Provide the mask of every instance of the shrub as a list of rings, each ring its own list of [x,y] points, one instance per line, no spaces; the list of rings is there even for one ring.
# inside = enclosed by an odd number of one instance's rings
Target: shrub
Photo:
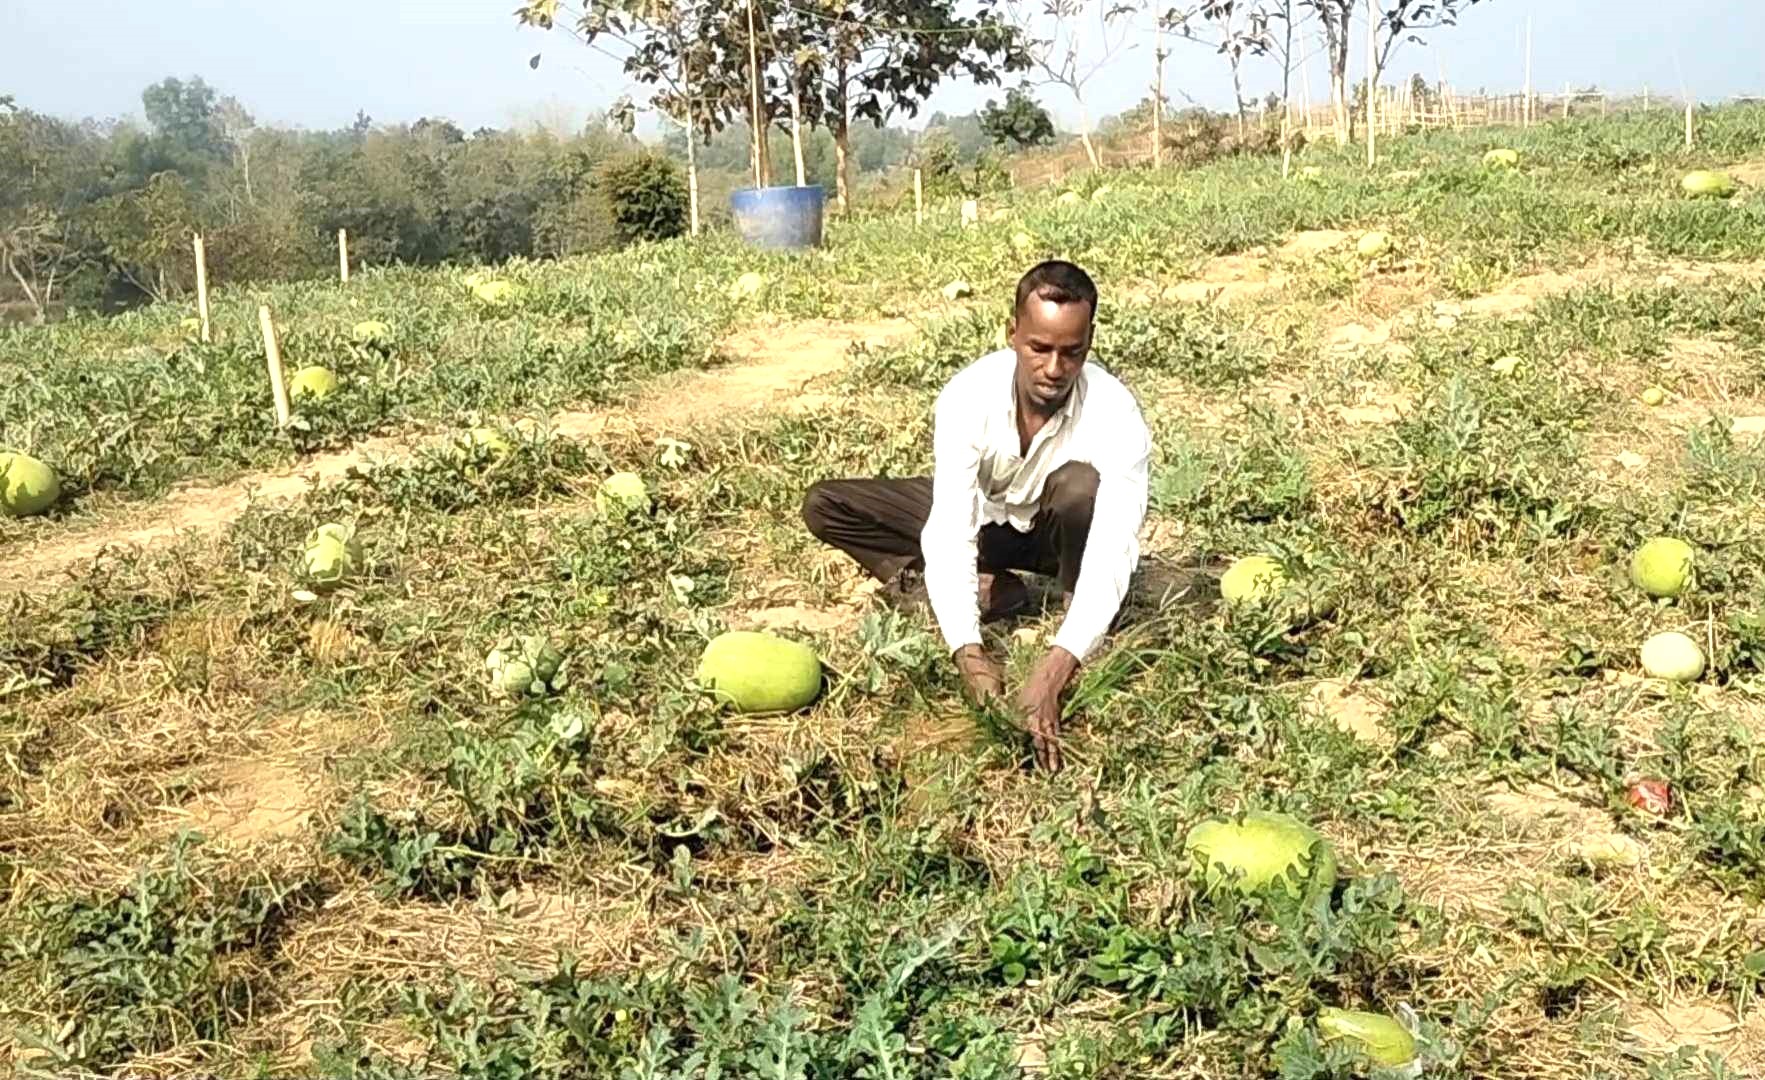
[[[665,155],[652,151],[639,151],[613,158],[599,167],[596,177],[596,185],[606,203],[616,231],[621,241],[660,240],[681,235],[686,231],[688,204],[687,190],[681,168]]]

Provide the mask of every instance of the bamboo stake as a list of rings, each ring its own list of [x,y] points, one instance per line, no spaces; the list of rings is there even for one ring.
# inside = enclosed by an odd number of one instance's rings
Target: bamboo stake
[[[692,88],[689,68],[683,51],[681,62],[681,77],[684,94],[686,119],[685,128],[687,156],[687,174],[689,194],[689,221],[690,235],[696,237],[700,234],[699,190],[696,147],[696,137],[692,105]]]
[[[794,90],[791,98],[792,120],[792,138],[796,183],[798,187],[806,186],[806,174],[802,139],[799,98],[800,94]]]
[[[757,46],[757,36],[755,28],[754,0],[748,0],[747,15],[749,38],[751,101],[752,110],[751,115],[755,188],[760,189],[763,185],[761,126],[762,125]]]
[[[1369,0],[1367,60],[1367,163],[1370,168],[1376,164],[1376,143],[1377,135],[1376,112],[1376,35],[1379,12],[1378,0]]]
[[[283,428],[288,425],[290,416],[289,404],[284,380],[280,350],[270,310],[267,306],[260,306],[259,313],[260,328],[262,333],[278,428]]]
[[[1650,88],[1646,83],[1643,89],[1643,109],[1646,113],[1651,110],[1650,93]]]
[[[211,342],[210,314],[205,247],[203,237],[199,233],[194,235],[193,243],[196,273],[200,327],[200,340],[205,343]]]
[[[1532,124],[1533,111],[1532,80],[1532,18],[1528,15],[1526,26],[1525,65],[1525,85],[1524,89],[1525,99],[1523,126],[1530,128]]]
[[[1685,145],[1688,152],[1694,148],[1694,136],[1693,101],[1688,97],[1685,112]]]
[[[338,241],[340,276],[341,282],[346,284],[349,280],[349,261],[346,229],[339,228],[338,233]]]
[[[1162,162],[1162,131],[1163,64],[1162,25],[1156,7],[1153,12],[1155,33],[1154,48],[1156,72],[1155,76],[1152,125],[1152,163],[1154,169],[1158,169]]]
[[[922,170],[915,168],[913,177],[914,181],[915,219],[917,225],[924,225]]]
[[[1309,64],[1302,64],[1300,69],[1301,73],[1301,81],[1302,107],[1304,119],[1304,127],[1309,143],[1309,136],[1312,129],[1312,104],[1310,98],[1309,73]]]

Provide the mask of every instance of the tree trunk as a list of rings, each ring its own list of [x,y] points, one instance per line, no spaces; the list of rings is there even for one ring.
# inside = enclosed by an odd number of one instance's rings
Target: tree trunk
[[[801,94],[793,84],[791,102],[791,134],[796,186],[803,187],[807,182],[802,137],[801,112],[799,101]]]
[[[1334,15],[1326,15],[1323,19],[1330,77],[1331,104],[1335,117],[1337,143],[1345,147],[1353,138],[1353,121],[1347,75],[1352,7],[1351,3],[1347,7],[1338,9]]]
[[[1081,127],[1080,131],[1081,141],[1092,169],[1098,171],[1102,170],[1102,163],[1091,137],[1091,126],[1088,115],[1088,111],[1082,98],[1075,93],[1075,99],[1078,103]]]
[[[759,122],[757,138],[759,151],[759,158],[761,178],[761,186],[768,187],[772,185],[772,169],[770,155],[770,119],[765,114],[763,105]]]
[[[843,115],[834,119],[833,135],[836,159],[836,202],[841,214],[850,214],[850,192],[851,188],[850,173],[849,123]]]
[[[0,246],[0,254],[4,255],[7,268],[22,290],[35,311],[35,322],[39,324],[46,322],[46,303],[32,287],[20,270],[10,249]]]
[[[690,235],[696,237],[700,232],[699,181],[696,157],[696,135],[692,118],[689,112],[686,128],[687,150],[687,174],[689,194],[689,223]]]
[[[849,74],[848,66],[842,49],[835,71],[837,104],[832,120],[836,159],[836,200],[841,214],[849,214],[851,209],[850,151]]]
[[[1244,137],[1247,121],[1246,111],[1241,74],[1241,62],[1237,55],[1233,55],[1231,64],[1234,89],[1238,118],[1238,128],[1240,139]]]

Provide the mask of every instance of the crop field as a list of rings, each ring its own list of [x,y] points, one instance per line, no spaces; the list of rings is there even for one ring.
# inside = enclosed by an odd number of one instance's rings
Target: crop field
[[[952,205],[836,223],[820,252],[762,256],[723,236],[488,271],[513,285],[506,303],[484,304],[459,272],[372,271],[341,283],[218,292],[213,343],[185,329],[193,304],[0,332],[0,445],[52,463],[64,490],[50,514],[0,521],[0,1068],[22,1076],[419,1078],[1328,1078],[1367,1072],[1353,1046],[1321,1037],[1321,1009],[1378,1011],[1413,1029],[1424,1077],[1729,1078],[1765,1076],[1765,112],[1765,107],[1704,113],[1695,154],[1668,113],[1393,140],[1376,169],[1323,145],[1299,155],[1318,174],[1281,182],[1276,161],[1240,158],[1189,172],[1116,171],[992,200],[968,229]],[[797,507],[816,479],[928,471],[930,402],[946,376],[998,343],[1016,276],[1046,255],[1078,260],[1103,287],[1095,358],[1138,394],[1157,443],[1143,565],[1119,633],[1084,669],[1068,701],[1063,772],[1036,772],[1020,734],[969,710],[931,622],[887,608],[851,564],[807,535]],[[1331,890],[1206,890],[1183,844],[1197,822],[1254,810],[1287,812],[1321,832],[1340,866]],[[725,629],[766,629],[815,646],[826,684],[809,710],[754,718],[724,711],[694,678],[704,644]],[[257,305],[273,309],[289,366],[328,365],[341,386],[274,427]],[[485,656],[509,636],[548,634],[565,659],[548,692],[515,700],[494,694]],[[1279,559],[1298,605],[1225,607],[1217,580],[1235,558]],[[1660,535],[1693,545],[1694,583],[1657,600],[1631,582],[1632,553]],[[362,558],[337,589],[308,591],[302,541],[321,523],[352,526]],[[1708,668],[1684,684],[1643,676],[1641,643],[1662,630],[1694,637]],[[1052,605],[987,632],[1021,677],[1060,622]],[[1687,198],[1681,174],[1722,167],[1744,182],[1733,199]],[[615,472],[639,473],[654,505],[631,513],[597,495]],[[507,447],[449,443],[470,427],[499,428]],[[1519,150],[1517,169],[1484,166],[1493,146]],[[362,320],[386,322],[386,341],[357,341]]]

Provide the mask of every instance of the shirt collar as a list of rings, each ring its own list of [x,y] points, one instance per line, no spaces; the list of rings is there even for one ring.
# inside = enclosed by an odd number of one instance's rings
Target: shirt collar
[[[1082,368],[1063,404],[1050,419],[1044,429],[1064,427],[1078,410],[1087,382],[1087,370]],[[1015,383],[1016,367],[1014,359],[1009,369],[1007,404],[1004,415],[1015,431],[1018,416],[1018,406]]]

